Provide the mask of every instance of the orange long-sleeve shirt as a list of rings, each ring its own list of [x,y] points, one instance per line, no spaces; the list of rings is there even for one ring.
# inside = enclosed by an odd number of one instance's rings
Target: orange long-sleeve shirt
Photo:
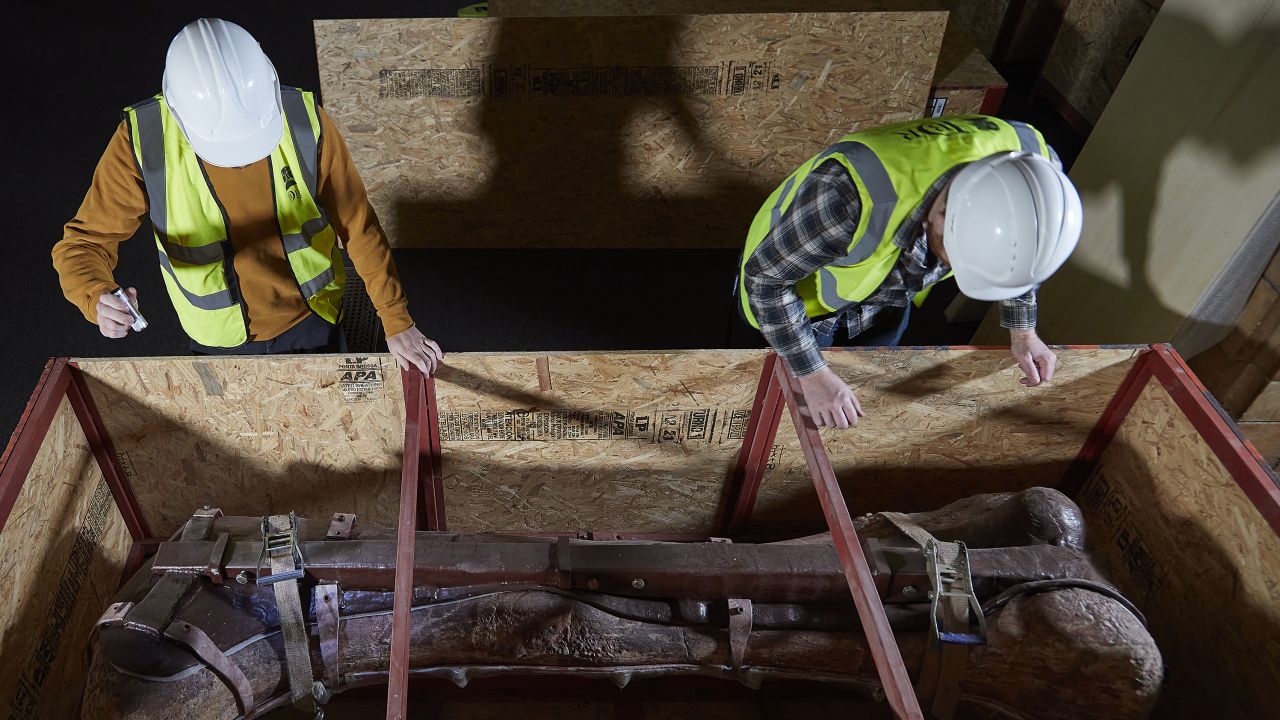
[[[219,167],[203,163],[215,193],[224,206],[229,223],[228,233],[249,325],[249,341],[275,338],[308,316],[310,310],[301,296],[287,260],[276,219],[266,158],[238,169]],[[97,165],[91,185],[76,216],[65,225],[63,237],[52,249],[53,260],[65,296],[94,324],[99,295],[120,285],[113,278],[119,243],[133,236],[149,210],[145,189],[134,158],[127,125],[122,121]],[[318,202],[326,209],[337,235],[342,238],[389,337],[413,326],[388,242],[340,132],[325,111],[319,110],[322,133],[318,165]]]

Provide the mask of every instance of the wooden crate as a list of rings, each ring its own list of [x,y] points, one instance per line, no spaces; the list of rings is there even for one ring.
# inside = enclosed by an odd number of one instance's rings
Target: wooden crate
[[[0,700],[17,717],[66,717],[75,711],[91,627],[121,579],[153,544],[204,503],[248,515],[295,510],[306,517],[356,511],[363,521],[395,526],[403,454],[408,447],[415,467],[440,468],[421,475],[431,526],[457,531],[653,533],[703,538],[740,525],[743,536],[774,537],[823,527],[794,427],[783,417],[775,442],[760,446],[748,420],[766,415],[756,400],[766,352],[705,350],[676,352],[455,354],[426,392],[425,410],[417,412],[417,377],[402,378],[389,356],[52,360],[0,464],[0,575],[9,593],[0,624]],[[1023,388],[1006,350],[963,348],[831,351],[829,363],[856,386],[869,417],[854,430],[821,433],[851,511],[925,510],[974,493],[1049,485],[1068,491],[1086,511],[1094,557],[1145,613],[1169,668],[1158,717],[1251,717],[1264,715],[1280,679],[1280,483],[1174,352],[1157,348],[1063,348],[1054,384],[1036,389]],[[758,473],[759,483],[728,482]]]

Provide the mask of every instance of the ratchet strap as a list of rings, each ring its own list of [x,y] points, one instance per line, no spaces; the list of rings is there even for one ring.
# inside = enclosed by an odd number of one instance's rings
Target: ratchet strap
[[[304,576],[303,561],[297,541],[295,516],[292,512],[287,515],[276,515],[263,518],[263,546],[258,567],[262,568],[264,559],[270,566],[270,575],[257,578],[256,585],[273,585],[282,634],[292,703],[298,709],[310,713],[319,713],[316,701],[309,640],[309,633],[301,603],[298,581]]]

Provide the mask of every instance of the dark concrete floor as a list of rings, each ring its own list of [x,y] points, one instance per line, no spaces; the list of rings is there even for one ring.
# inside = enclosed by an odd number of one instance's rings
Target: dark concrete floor
[[[20,84],[12,89],[7,154],[10,162],[3,193],[9,221],[5,252],[10,270],[0,289],[4,309],[3,336],[9,357],[0,387],[0,438],[8,438],[47,358],[54,356],[139,356],[184,354],[187,343],[166,300],[147,227],[123,245],[116,280],[138,287],[150,328],[120,341],[106,340],[62,297],[48,253],[82,199],[98,158],[119,121],[119,108],[158,90],[167,44],[180,26],[205,13],[237,21],[255,34],[273,60],[284,83],[319,88],[310,19],[358,16],[451,16],[462,1],[428,0],[410,3],[262,2],[100,4],[72,11],[50,3],[20,2],[7,6],[6,65]],[[408,250],[395,252],[416,320],[449,351],[564,349],[644,349],[760,346],[758,337],[735,328],[735,311],[730,292],[738,251],[461,251]],[[935,292],[923,313],[917,313],[907,339],[912,345],[965,343],[975,327],[947,324],[940,313],[955,292],[954,285]],[[1039,124],[1066,159],[1074,158],[1079,144],[1050,111],[1025,101],[1027,82],[1021,81],[1009,91],[1005,115]],[[500,276],[483,296],[475,290],[482,271]]]

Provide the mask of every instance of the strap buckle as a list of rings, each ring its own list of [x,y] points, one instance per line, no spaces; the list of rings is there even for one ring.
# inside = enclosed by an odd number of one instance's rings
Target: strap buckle
[[[259,569],[269,565],[272,574],[257,577],[256,584],[260,586],[273,584],[284,581],[301,579],[304,575],[304,562],[297,539],[297,519],[295,513],[291,511],[287,516],[276,516],[264,517],[262,521],[263,543],[257,565]]]
[[[934,540],[930,540],[925,547],[927,569],[933,588],[931,595],[931,635],[936,643],[967,645],[985,645],[987,641],[985,615],[975,592],[967,556],[967,546],[962,542],[955,542],[956,554],[953,561],[948,562],[941,557],[940,544]],[[968,607],[968,613],[960,611],[951,600],[958,600]],[[967,629],[962,631],[957,627],[961,621],[966,623]]]

